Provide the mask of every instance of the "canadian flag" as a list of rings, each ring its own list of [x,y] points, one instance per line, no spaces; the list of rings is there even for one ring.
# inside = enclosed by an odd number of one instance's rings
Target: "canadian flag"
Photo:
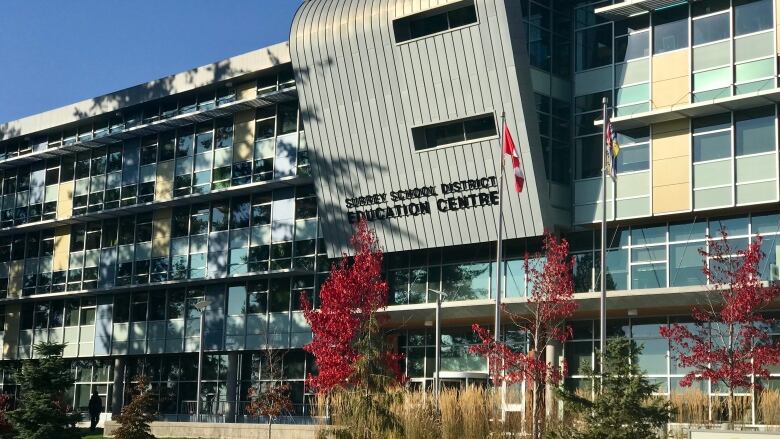
[[[514,171],[516,192],[520,193],[523,189],[525,178],[524,174],[520,166],[520,160],[518,152],[508,127],[505,121],[503,128],[503,152],[511,157],[512,164]]]

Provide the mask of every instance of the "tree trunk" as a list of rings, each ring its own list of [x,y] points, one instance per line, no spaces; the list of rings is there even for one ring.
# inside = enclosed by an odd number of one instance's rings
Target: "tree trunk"
[[[729,388],[728,399],[728,428],[733,430],[735,423],[735,404],[734,397],[735,399],[733,388]]]
[[[544,387],[540,382],[536,381],[533,383],[532,398],[532,439],[541,439],[543,430],[544,404]]]
[[[268,433],[267,438],[270,439],[272,438],[272,430],[271,432],[272,424],[272,418],[269,414],[268,421]]]

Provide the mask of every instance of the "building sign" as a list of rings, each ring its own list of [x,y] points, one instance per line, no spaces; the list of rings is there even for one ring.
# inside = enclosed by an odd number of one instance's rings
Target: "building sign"
[[[442,213],[467,209],[498,205],[498,184],[496,176],[472,179],[443,183],[438,186],[429,186],[358,196],[345,199],[349,223],[354,223],[361,219],[369,221],[378,221],[401,217],[425,215],[431,214],[434,209]]]

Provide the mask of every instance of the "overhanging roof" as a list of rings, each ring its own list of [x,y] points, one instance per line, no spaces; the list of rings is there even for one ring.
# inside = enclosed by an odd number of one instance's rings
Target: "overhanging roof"
[[[193,90],[205,86],[230,81],[242,81],[261,71],[274,68],[290,62],[288,42],[283,42],[199,67],[131,87],[11,121],[0,123],[0,140],[33,134],[68,124],[79,122],[99,115],[112,113],[134,105]]]
[[[629,0],[596,9],[594,13],[614,21],[649,12],[655,10],[682,4],[687,3],[687,0]]]
[[[699,117],[726,112],[753,108],[758,106],[775,104],[780,102],[780,87],[771,89],[720,98],[693,103],[680,104],[640,113],[624,116],[618,116],[611,119],[614,129],[627,129],[680,119]],[[596,120],[593,125],[600,126],[604,123],[600,120]]]

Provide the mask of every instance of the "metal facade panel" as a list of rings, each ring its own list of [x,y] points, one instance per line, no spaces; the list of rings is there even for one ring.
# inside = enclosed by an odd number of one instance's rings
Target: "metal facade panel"
[[[349,212],[367,208],[347,208],[346,198],[385,193],[387,200],[371,207],[395,207],[411,201],[388,200],[393,191],[433,186],[437,194],[412,201],[420,206],[426,202],[431,212],[422,207],[419,215],[403,215],[371,222],[387,252],[483,242],[496,239],[498,210],[493,204],[443,213],[436,202],[446,201],[442,185],[451,182],[497,176],[500,148],[497,138],[416,152],[411,129],[415,127],[491,113],[499,126],[503,110],[521,153],[527,188],[522,194],[515,194],[511,182],[512,168],[505,162],[508,179],[505,185],[505,238],[538,236],[547,228],[554,228],[541,150],[519,5],[509,0],[475,0],[479,23],[396,45],[392,20],[450,3],[454,1],[354,0],[309,0],[298,10],[292,28],[290,45],[303,119],[309,143],[328,252],[332,256],[343,253],[351,231]],[[477,194],[478,189],[454,195]]]

